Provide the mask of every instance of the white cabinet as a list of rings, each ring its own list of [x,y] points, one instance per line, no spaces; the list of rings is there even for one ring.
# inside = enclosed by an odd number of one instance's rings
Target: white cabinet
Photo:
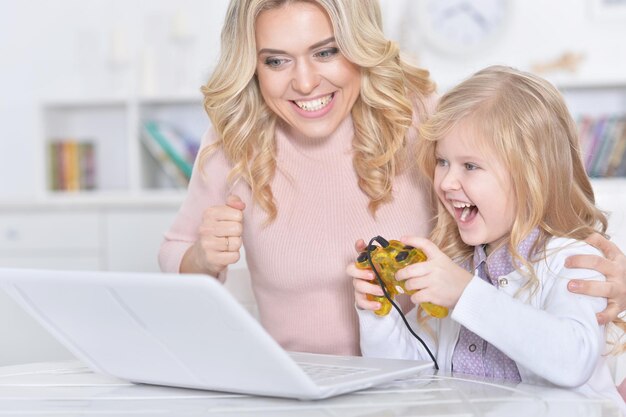
[[[134,209],[112,209],[107,211],[103,219],[106,238],[103,242],[103,250],[105,254],[106,270],[125,271],[159,271],[157,256],[164,233],[172,223],[176,210],[167,208],[149,209],[139,207]]]
[[[94,176],[95,187],[85,191],[82,186],[76,191],[92,195],[124,195],[161,194],[163,188],[176,188],[162,180],[163,170],[160,163],[156,161],[142,141],[142,126],[145,121],[164,123],[177,129],[186,137],[198,142],[210,123],[202,105],[202,97],[199,93],[170,96],[137,97],[133,96],[100,98],[50,99],[42,101],[40,139],[37,149],[40,185],[40,193],[45,197],[65,194],[68,182],[77,177]],[[80,145],[89,145],[92,156],[82,156]]]
[[[601,178],[612,177],[626,177],[626,80],[622,82],[606,82],[564,83],[559,85],[571,112],[578,124],[581,144],[586,170],[591,177]]]
[[[0,209],[0,267],[71,269],[101,269],[104,261],[101,257],[101,222],[97,211],[80,209],[69,212],[61,211],[54,207],[36,208],[16,205],[8,209]],[[1,336],[0,351],[0,365],[30,362],[34,360],[56,360],[69,359],[74,357],[2,291],[0,291],[0,332]]]
[[[596,199],[596,204],[599,208],[607,213],[609,221],[608,233],[612,241],[616,243],[625,253],[626,251],[626,178],[608,178],[604,179],[595,179],[591,181]]]
[[[574,117],[578,117],[582,115],[600,116],[604,115],[613,114],[622,116],[626,115],[626,80],[621,81],[617,80],[611,82],[603,81],[590,81],[571,82],[556,82],[557,86],[564,96],[567,102],[569,108]]]
[[[91,201],[79,203],[66,198],[71,202],[21,203],[0,207],[0,267],[41,268],[83,270],[158,271],[157,254],[163,233],[170,227],[180,202],[176,200],[149,204],[144,201],[133,202]],[[38,361],[70,359],[74,357],[2,291],[0,291],[0,365]]]
[[[101,269],[102,265],[102,260],[100,256],[100,245],[101,235],[100,220],[96,213],[90,210],[77,210],[72,212],[28,210],[22,210],[16,211],[1,211],[0,220],[0,266],[29,267]]]
[[[157,256],[164,232],[168,230],[177,212],[181,202],[179,198],[149,197],[145,195],[140,198],[104,199],[67,196],[45,202],[16,203],[0,207],[0,267],[39,268],[78,270],[159,271]],[[0,292],[0,365],[40,361],[69,359],[74,357],[2,291]],[[250,287],[250,279],[246,267],[245,256],[242,252],[242,260],[231,268],[227,288],[253,315],[257,315],[256,303]]]
[[[598,80],[576,81],[555,83],[563,94],[572,115],[580,124],[583,153],[590,148],[585,144],[594,134],[603,136],[594,138],[598,140],[600,147],[602,141],[611,141],[612,146],[594,163],[587,164],[587,172],[594,171],[593,166],[602,166],[612,161],[619,160],[622,165],[626,164],[626,80],[614,80],[610,81]],[[603,177],[591,179],[596,199],[596,205],[607,213],[609,217],[609,225],[608,232],[612,239],[622,250],[626,252],[626,177],[620,177],[614,178]],[[597,131],[589,131],[583,124],[585,118],[595,120],[605,120],[612,119],[611,129],[599,124]],[[585,159],[590,156],[585,154]]]
[[[40,268],[113,270],[124,271],[158,271],[157,254],[164,232],[170,227],[181,201],[175,198],[158,200],[154,199],[147,201],[143,199],[112,201],[102,201],[91,199],[66,199],[61,199],[54,202],[22,203],[0,206],[0,266]]]
[[[91,144],[94,148],[94,159],[88,163],[93,165],[97,190],[129,190],[132,186],[134,172],[132,168],[133,144],[129,139],[129,125],[131,118],[131,110],[128,102],[120,98],[104,100],[52,101],[43,105],[41,118],[42,126],[42,139],[39,148],[43,170],[41,181],[44,190],[52,190],[52,176],[55,171],[53,158],[61,159],[69,155],[55,155],[56,151],[52,149],[53,143],[67,143],[71,141],[86,144]],[[72,163],[67,159],[68,166]]]

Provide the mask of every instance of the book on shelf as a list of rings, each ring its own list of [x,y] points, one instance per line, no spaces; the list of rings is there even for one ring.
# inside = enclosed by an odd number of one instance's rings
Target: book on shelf
[[[148,120],[143,123],[142,130],[142,142],[148,152],[172,181],[177,185],[183,187],[187,186],[192,172],[193,166],[199,147],[200,138],[193,137],[187,134],[180,128],[168,123],[152,120]]]
[[[604,116],[598,117],[582,116],[578,122],[581,147],[583,155],[586,171],[590,177],[621,177],[626,176],[626,117],[620,116]]]
[[[607,172],[607,176],[616,177],[626,177],[626,123],[622,123],[621,126],[622,126],[621,131],[615,145],[613,152],[608,162]]]
[[[48,152],[49,156],[49,189],[53,191],[71,191],[92,190],[96,188],[95,146],[93,142],[86,140],[64,139],[55,139],[49,142],[49,148]]]

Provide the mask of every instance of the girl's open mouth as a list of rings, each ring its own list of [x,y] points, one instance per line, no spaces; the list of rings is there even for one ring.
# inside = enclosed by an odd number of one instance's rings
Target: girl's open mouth
[[[454,210],[454,214],[457,221],[461,223],[468,223],[472,221],[476,217],[478,210],[476,206],[468,203],[461,203],[456,202],[452,203]]]

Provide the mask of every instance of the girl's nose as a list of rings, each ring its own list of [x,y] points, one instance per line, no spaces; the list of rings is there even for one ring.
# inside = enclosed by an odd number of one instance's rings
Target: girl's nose
[[[457,176],[454,171],[450,169],[445,174],[441,180],[440,184],[440,188],[445,191],[457,190],[460,189],[460,183]]]
[[[296,65],[292,83],[292,88],[299,93],[304,95],[309,94],[319,85],[321,77],[312,64],[307,62],[300,62]]]

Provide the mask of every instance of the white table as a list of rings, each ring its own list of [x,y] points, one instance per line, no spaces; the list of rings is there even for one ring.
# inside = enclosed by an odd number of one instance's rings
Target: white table
[[[78,361],[67,361],[8,366],[0,368],[0,415],[21,416],[70,416],[85,415],[108,416],[236,416],[271,417],[360,416],[366,417],[409,416],[506,416],[611,417],[620,415],[610,402],[583,397],[570,391],[522,384],[504,384],[476,378],[459,378],[441,374],[417,376],[380,387],[319,401],[301,401],[146,385],[135,385],[114,378],[93,373]]]

